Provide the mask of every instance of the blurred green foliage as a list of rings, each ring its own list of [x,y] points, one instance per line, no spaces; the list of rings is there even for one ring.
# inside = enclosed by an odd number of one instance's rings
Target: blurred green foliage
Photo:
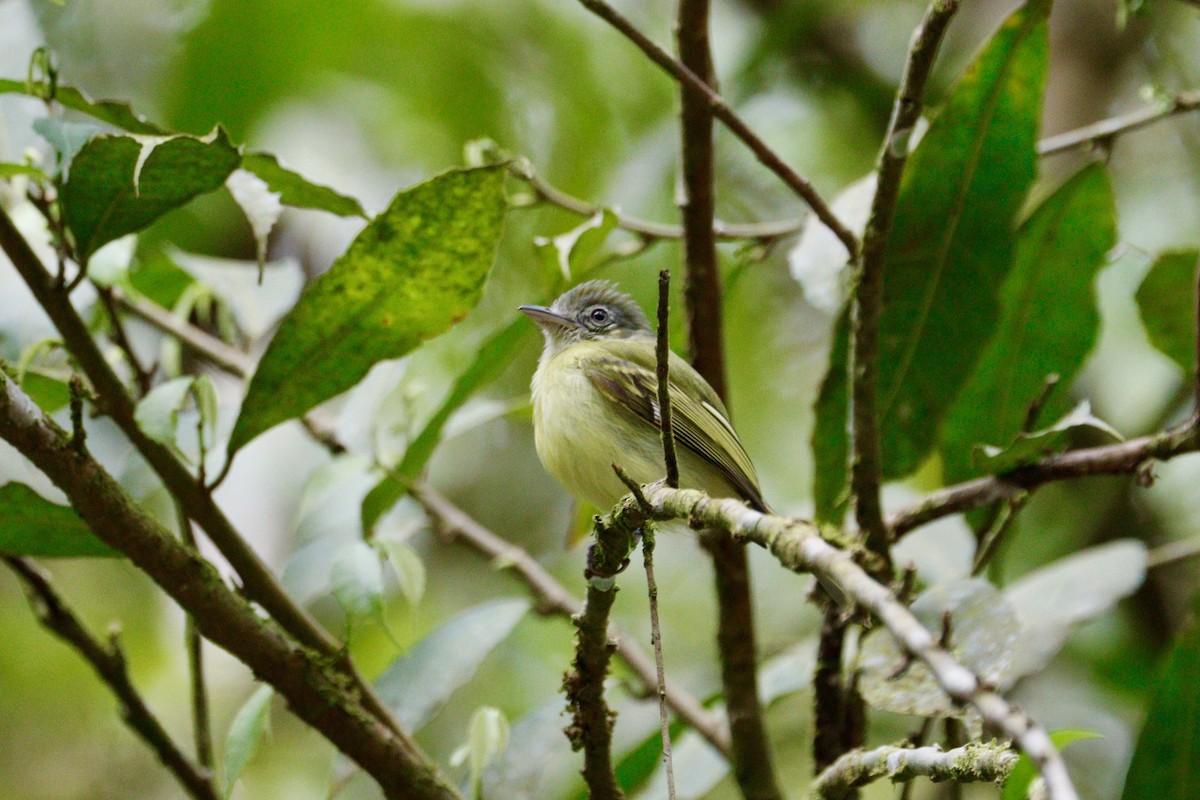
[[[143,134],[169,128],[203,136],[219,124],[252,155],[240,161],[293,206],[334,211],[286,210],[269,238],[272,258],[290,259],[310,278],[329,268],[360,230],[359,208],[374,216],[400,190],[463,163],[466,144],[486,137],[574,196],[656,220],[674,221],[676,91],[668,79],[575,4],[551,0],[506,5],[475,0],[363,0],[358,3],[112,0],[0,3],[0,81],[1,176],[38,179],[22,152],[37,147],[44,173],[59,166],[32,123],[47,114],[39,101],[21,96],[28,55],[44,42],[58,64],[68,118],[37,125],[66,151],[97,130],[70,127],[84,115]],[[967,471],[965,455],[977,443],[1007,444],[1044,362],[1008,382],[1012,398],[956,390],[1030,356],[1023,321],[1065,376],[1051,407],[1089,397],[1097,414],[1131,437],[1178,419],[1190,397],[1181,367],[1180,297],[1195,269],[1161,260],[1137,291],[1159,250],[1195,246],[1200,214],[1200,122],[1190,116],[1117,141],[1103,169],[1086,153],[1033,161],[1036,127],[1057,131],[1132,107],[1142,90],[1200,86],[1200,20],[1181,5],[1143,9],[1119,29],[1113,9],[1091,2],[1054,9],[1047,34],[1033,13],[991,52],[967,84],[1010,84],[998,118],[987,91],[949,94],[957,77],[1012,9],[966,3],[933,77],[930,112],[943,111],[910,163],[893,261],[913,268],[892,289],[889,347],[921,349],[915,380],[892,387],[930,412],[903,414],[893,452],[895,505]],[[217,497],[294,592],[333,630],[344,633],[367,675],[420,674],[437,687],[426,696],[390,698],[419,710],[419,741],[443,764],[479,735],[471,721],[484,705],[511,721],[510,758],[482,767],[477,746],[453,774],[506,797],[574,797],[582,788],[560,727],[558,685],[570,655],[570,625],[526,614],[521,585],[465,547],[449,546],[372,462],[427,478],[489,527],[529,550],[579,595],[583,554],[562,545],[574,516],[569,498],[544,475],[533,454],[526,391],[539,343],[532,326],[511,328],[517,303],[546,301],[562,284],[534,243],[576,230],[580,217],[542,203],[509,211],[488,283],[452,316],[460,323],[399,361],[383,362],[325,412],[351,453],[333,458],[294,425],[279,426],[246,445]],[[723,92],[781,154],[830,197],[870,170],[911,28],[923,6],[914,0],[742,1],[715,4],[715,51]],[[789,273],[790,240],[722,244],[732,410],[772,504],[786,513],[812,513],[814,403],[829,363],[838,312],[813,301]],[[0,797],[66,799],[183,796],[121,724],[109,697],[82,664],[36,626],[13,579],[0,572]],[[1016,698],[1050,728],[1089,728],[1105,738],[1072,747],[1069,760],[1084,797],[1117,798],[1148,698],[1150,671],[1169,646],[1197,578],[1193,565],[1154,570],[1133,597],[1077,632],[1054,662],[1016,686]],[[1155,544],[1200,533],[1196,466],[1187,459],[1158,467],[1159,484],[1143,491],[1116,477],[1051,487],[1032,499],[991,574],[1004,586],[1064,556],[1119,537]],[[260,354],[266,342],[224,323],[249,293],[199,278],[184,264],[190,254],[238,257],[254,270],[255,237],[229,193],[221,189],[172,212],[140,234],[133,259],[117,266],[120,284]],[[265,695],[235,724],[252,678],[226,655],[209,650],[215,731],[230,734],[231,797],[373,797],[376,790]],[[56,581],[95,633],[118,621],[133,678],[181,742],[189,735],[181,617],[128,563],[52,561]],[[809,771],[808,653],[817,622],[796,580],[753,554],[771,723],[785,786],[804,787]],[[659,538],[659,584],[669,673],[702,699],[718,693],[708,566],[686,535]],[[679,268],[679,247],[669,241],[642,248],[604,218],[567,266],[618,281],[649,308],[658,268]],[[718,214],[729,222],[795,218],[802,208],[724,132],[718,134]],[[88,420],[89,445],[136,497],[174,526],[169,497],[104,419]],[[622,686],[614,687],[622,774],[653,782],[653,708]],[[65,222],[105,258],[98,245],[143,225],[139,195],[70,201]],[[5,264],[0,266],[0,356],[16,362],[51,333]],[[964,576],[971,535],[957,520],[913,536],[906,551],[927,584]],[[720,763],[685,734],[679,756],[704,796],[734,797]],[[422,653],[449,659],[445,636],[466,618],[497,627],[445,672]],[[1119,569],[1095,578],[1074,570],[1070,587],[1105,606],[1133,590]],[[425,593],[399,587],[379,555],[401,545],[424,563]],[[1190,638],[1170,661],[1154,707],[1196,694],[1185,670]],[[624,3],[625,11],[658,41],[670,40],[671,4]],[[646,640],[645,603],[631,574],[616,611],[625,629]],[[844,458],[834,435],[818,439],[827,504],[837,496]],[[126,137],[94,140],[90,148],[122,148],[120,168],[153,183],[156,147],[143,165]],[[243,391],[241,381],[217,376],[221,437],[229,437]],[[0,477],[50,493],[22,460],[0,444]],[[131,343],[143,364],[167,363],[158,334],[134,322]],[[915,726],[911,717],[874,713],[871,741],[894,741]],[[196,409],[173,406],[180,448],[195,460]],[[951,286],[928,280],[926,250],[955,278]],[[195,189],[173,185],[172,207],[221,182],[224,173]],[[908,339],[922,310],[933,311],[933,335]],[[64,364],[43,353],[29,375],[59,374]],[[265,402],[312,407],[274,385]],[[1055,651],[1077,622],[1064,603]],[[1162,746],[1152,716],[1138,753]],[[102,331],[102,315],[84,286],[79,300]],[[145,120],[88,97],[126,99]],[[888,355],[885,368],[900,374],[916,360]],[[509,197],[520,205],[530,187],[510,178]],[[672,337],[684,342],[682,309],[674,308]],[[844,416],[826,414],[826,431],[842,431]],[[867,797],[890,797],[891,786],[871,786]],[[377,540],[363,546],[364,512]],[[416,581],[409,554],[399,580]],[[1089,299],[1095,274],[1100,328]],[[269,715],[273,735],[257,742]]]

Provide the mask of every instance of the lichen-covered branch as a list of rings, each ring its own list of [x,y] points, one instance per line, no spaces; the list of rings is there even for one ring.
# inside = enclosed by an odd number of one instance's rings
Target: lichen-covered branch
[[[160,760],[194,800],[219,800],[208,766],[194,763],[186,757],[151,711],[129,679],[124,658],[115,641],[107,647],[91,635],[55,590],[48,575],[33,562],[25,558],[5,557],[4,561],[23,583],[31,606],[40,623],[78,652],[91,666],[120,702],[122,719],[156,754]]]
[[[979,782],[1002,782],[1008,777],[1019,755],[1004,743],[972,743],[946,752],[939,747],[886,746],[868,750],[858,750],[847,753],[818,775],[808,789],[807,800],[843,800],[855,788],[886,778],[896,783],[910,781],[918,777],[925,777],[935,782],[951,780],[958,783]]]
[[[194,618],[204,636],[239,659],[286,698],[293,713],[316,729],[378,781],[388,798],[455,800],[459,795],[430,758],[407,735],[381,722],[364,704],[363,696],[329,657],[293,642],[269,621],[262,619],[245,598],[227,587],[214,567],[176,538],[133,501],[125,491],[94,459],[74,446],[71,441],[8,376],[0,373],[0,437],[22,453],[63,491],[78,514],[102,541],[125,555]]]
[[[1044,728],[983,683],[972,671],[962,665],[889,589],[872,578],[849,553],[825,541],[813,523],[761,513],[736,500],[711,498],[701,492],[653,484],[643,487],[646,510],[629,496],[604,520],[615,529],[635,528],[648,512],[655,520],[685,519],[694,526],[724,530],[736,539],[764,546],[784,567],[797,572],[808,572],[839,587],[851,603],[878,619],[908,654],[925,664],[939,685],[955,703],[973,706],[987,724],[994,726],[1028,755],[1046,782],[1050,800],[1079,800],[1061,757]]]
[[[598,586],[596,581],[589,581],[584,610],[574,619],[577,630],[576,652],[572,671],[565,676],[563,686],[572,720],[566,731],[574,750],[583,750],[584,762],[582,773],[592,800],[621,800],[624,796],[615,776],[612,759],[612,730],[616,714],[609,709],[604,696],[604,684],[611,654],[615,648],[608,636],[608,617],[618,589],[612,582]]]

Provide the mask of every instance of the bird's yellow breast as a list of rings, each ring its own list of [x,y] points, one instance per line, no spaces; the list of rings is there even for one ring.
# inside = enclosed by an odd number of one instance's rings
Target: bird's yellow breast
[[[614,462],[640,484],[661,479],[665,473],[659,429],[623,410],[597,389],[580,364],[589,353],[589,344],[576,344],[557,352],[544,354],[532,384],[533,416],[536,450],[546,469],[575,496],[603,509],[609,508],[629,491],[611,469]],[[677,448],[681,487],[702,489],[715,496],[737,496],[736,492],[716,468],[687,448]]]

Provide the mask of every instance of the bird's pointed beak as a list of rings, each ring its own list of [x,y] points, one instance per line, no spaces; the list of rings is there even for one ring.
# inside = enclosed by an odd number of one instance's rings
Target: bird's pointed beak
[[[569,329],[578,327],[578,323],[571,318],[561,315],[547,307],[535,305],[523,305],[518,308],[540,326],[548,330],[561,329]]]

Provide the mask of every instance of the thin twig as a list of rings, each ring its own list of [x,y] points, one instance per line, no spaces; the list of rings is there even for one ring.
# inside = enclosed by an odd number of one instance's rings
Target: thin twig
[[[668,316],[669,312],[669,294],[670,272],[665,269],[659,272],[659,292],[657,312],[657,342],[656,357],[657,391],[662,442],[667,486],[679,487],[679,471],[676,454],[670,395],[669,364],[670,353]]]
[[[851,324],[852,328],[849,368],[852,389],[851,414],[851,486],[857,522],[869,550],[880,559],[879,576],[890,573],[890,534],[883,516],[880,498],[883,459],[880,441],[877,392],[878,372],[878,345],[884,286],[884,260],[912,134],[921,114],[926,83],[948,24],[959,6],[957,0],[934,0],[914,33],[900,87],[897,92],[889,125],[877,162],[878,183],[852,280]]]
[[[1195,417],[1182,425],[1156,434],[1109,445],[1078,449],[1047,457],[1003,475],[978,478],[934,491],[914,505],[891,516],[888,522],[895,535],[899,536],[943,517],[983,507],[1004,499],[1013,499],[1022,493],[1051,482],[1098,475],[1134,474],[1150,462],[1169,460],[1177,456],[1195,452],[1200,448],[1200,420]]]
[[[163,332],[178,339],[185,347],[221,369],[242,377],[248,376],[254,369],[254,361],[250,356],[203,330],[180,319],[168,310],[139,295],[131,295],[115,288],[110,292],[116,304],[126,309]]]
[[[528,161],[519,159],[510,164],[510,170],[514,175],[528,183],[538,199],[580,216],[591,217],[604,210],[608,207],[578,198],[552,185],[534,171]],[[803,225],[803,218],[798,217],[758,223],[729,223],[714,219],[712,223],[713,232],[717,239],[724,241],[747,240],[767,242],[797,234]],[[666,239],[681,239],[684,234],[682,225],[640,219],[610,208],[615,217],[617,226],[645,240]]]
[[[1038,143],[1038,154],[1044,156],[1062,153],[1084,146],[1097,145],[1103,146],[1112,142],[1116,137],[1180,114],[1200,110],[1200,90],[1175,93],[1164,102],[1142,108],[1124,115],[1102,120],[1074,130],[1044,138]]]
[[[113,331],[113,339],[124,355],[132,370],[137,384],[139,396],[144,396],[150,391],[152,380],[152,370],[143,368],[133,348],[118,314],[111,289],[101,286],[97,286],[97,292],[108,315]]]
[[[669,300],[670,272],[666,269],[659,272],[658,287],[656,368],[658,405],[667,486],[675,488],[679,487],[679,474],[672,421],[670,390]],[[659,704],[661,734],[668,800],[675,800],[674,770],[665,689],[665,673],[658,608],[658,593],[653,568],[654,530],[651,524],[643,528],[642,543],[644,569],[646,574],[651,628],[651,641],[656,667],[656,685]],[[641,502],[640,492],[634,492]]]
[[[674,770],[665,687],[665,670],[661,639],[661,629],[658,610],[658,590],[654,575],[653,556],[655,542],[653,525],[648,525],[643,529],[642,542],[643,558],[647,584],[651,630],[651,641],[655,659],[660,721],[660,734],[663,750],[668,800],[675,800],[675,787]]]
[[[130,681],[125,662],[114,635],[110,646],[106,647],[89,633],[53,587],[49,576],[33,562],[24,558],[4,557],[4,561],[23,583],[34,614],[42,625],[77,651],[89,664],[120,702],[122,719],[154,752],[190,796],[199,800],[218,800],[219,795],[212,783],[211,766],[192,763],[174,742]]]
[[[625,36],[657,65],[687,88],[703,97],[710,107],[712,116],[719,120],[754,153],[757,159],[807,203],[819,220],[833,232],[852,255],[857,253],[859,245],[858,238],[837,217],[809,181],[796,172],[782,160],[708,84],[635,27],[632,23],[604,0],[579,0],[580,4],[605,21]]]
[[[737,539],[754,543],[768,550],[786,569],[813,574],[838,585],[856,606],[877,618],[908,654],[924,663],[953,703],[975,707],[986,724],[994,726],[1028,755],[1045,781],[1050,800],[1079,800],[1061,757],[1044,728],[981,681],[977,675],[956,660],[885,585],[880,584],[857,563],[853,554],[828,543],[814,524],[758,512],[738,500],[710,498],[702,492],[653,484],[643,487],[654,520],[685,519],[693,524],[723,531]],[[627,497],[604,520],[605,524],[626,530],[637,525],[645,518],[643,508]]]
[[[818,643],[816,664],[813,675],[813,687],[814,731],[812,747],[814,763],[814,772],[820,772],[835,762],[838,757],[847,751],[845,695],[842,678],[842,661],[847,623],[839,606],[831,602],[824,612]]]
[[[993,556],[998,550],[1000,544],[1011,529],[1019,513],[1027,502],[1030,495],[1026,492],[1010,499],[1006,498],[1000,501],[1000,506],[995,519],[980,539],[970,573],[972,577],[982,574]]]
[[[864,751],[858,750],[847,753],[818,775],[808,789],[807,800],[844,800],[854,788],[882,779],[907,783],[918,777],[926,777],[933,781],[978,782],[1000,782],[1007,778],[1018,760],[1018,754],[1006,745],[995,743],[973,743],[950,750],[943,750],[939,747],[916,747],[886,746]]]
[[[211,772],[214,762],[214,755],[208,697],[203,655],[203,640],[193,617],[188,614],[186,623],[185,642],[187,651],[190,677],[194,738],[198,762]],[[198,548],[191,522],[180,505],[176,504],[177,520],[183,543],[198,554]]]
[[[1025,433],[1030,433],[1036,430],[1040,414],[1060,381],[1059,373],[1050,373],[1044,378],[1042,387],[1037,397],[1033,399],[1027,407],[1025,416],[1020,430]]]
[[[582,613],[582,603],[577,599],[524,549],[504,539],[480,523],[427,484],[417,483],[410,490],[413,496],[448,535],[507,568],[521,580],[538,601],[535,607],[540,614],[571,617]],[[667,702],[674,711],[718,751],[728,758],[730,750],[729,734],[721,720],[682,687],[668,678],[664,686]],[[655,662],[632,638],[610,622],[609,639],[615,643],[616,653],[648,689],[656,684]]]
[[[1078,129],[1042,139],[1037,147],[1040,155],[1054,155],[1107,140],[1180,114],[1197,110],[1200,106],[1200,91],[1178,93],[1170,103],[1147,107],[1124,116],[1098,122]],[[526,160],[518,159],[509,165],[514,175],[529,184],[538,199],[580,216],[590,217],[604,210],[606,206],[576,197],[551,184],[538,174]],[[805,220],[801,217],[754,223],[730,223],[714,219],[712,227],[716,238],[723,241],[752,240],[767,243],[796,234],[802,229]],[[646,240],[683,238],[683,229],[681,225],[637,218],[611,208],[616,218],[617,226]]]
[[[1192,537],[1161,545],[1150,550],[1147,555],[1146,565],[1147,569],[1155,569],[1180,563],[1189,560],[1200,557],[1200,537]]]

